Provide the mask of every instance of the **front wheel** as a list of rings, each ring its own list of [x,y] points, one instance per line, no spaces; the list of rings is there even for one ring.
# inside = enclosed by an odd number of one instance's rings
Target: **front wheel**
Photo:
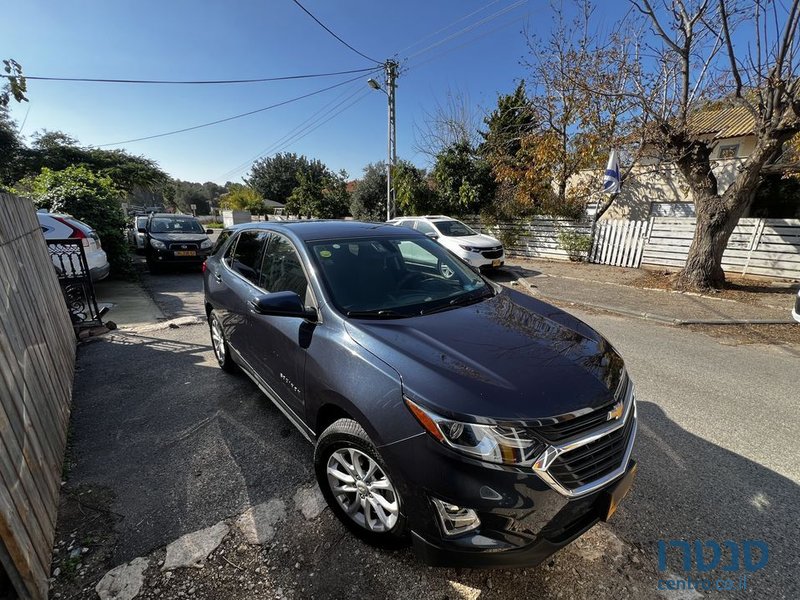
[[[237,371],[238,367],[232,359],[222,326],[215,312],[211,311],[209,318],[209,323],[213,350],[216,358],[221,369],[232,374]]]
[[[402,501],[386,465],[364,430],[358,423],[350,419],[340,419],[327,428],[318,439],[314,456],[315,470],[318,483],[330,508],[347,528],[364,541],[377,546],[394,547],[406,541],[406,519],[402,512]]]

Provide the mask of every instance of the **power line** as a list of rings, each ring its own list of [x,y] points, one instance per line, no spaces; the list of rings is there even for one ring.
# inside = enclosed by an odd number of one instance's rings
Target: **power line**
[[[382,63],[364,54],[349,44],[330,29],[300,3],[299,0],[293,0],[295,4],[299,7],[318,24],[340,42],[354,52],[367,59],[377,64],[382,64]]]
[[[367,72],[374,70],[374,66],[365,68],[333,72],[272,77],[245,79],[217,80],[153,80],[92,78],[78,77],[57,77],[24,75],[26,80],[103,83],[144,84],[165,84],[204,85],[235,84],[257,83],[315,78]],[[12,76],[1,74],[0,76],[7,78]]]
[[[516,2],[477,21],[446,37],[424,48],[408,57],[410,59],[414,58],[428,51],[468,32],[483,24],[487,23],[513,10],[526,3],[527,0],[517,0]]]
[[[242,170],[264,155],[272,152],[281,144],[306,127],[309,124],[321,115],[323,116],[342,104],[364,89],[359,85],[353,90],[347,90],[326,103],[311,115],[285,134],[270,144],[251,158],[235,167],[227,171],[215,179],[225,179]]]
[[[443,32],[460,22],[465,20],[485,10],[491,6],[499,2],[501,0],[492,0],[492,1],[480,8],[465,15],[434,32],[428,34],[406,47],[396,52],[396,54],[400,54],[418,45],[422,42]]]
[[[282,106],[310,97],[341,86],[356,80],[362,78],[362,74],[357,76],[327,87],[264,107],[243,113],[201,124],[148,136],[139,137],[112,143],[101,144],[97,146],[99,148],[119,145],[152,139],[169,136],[202,128],[241,118]]]

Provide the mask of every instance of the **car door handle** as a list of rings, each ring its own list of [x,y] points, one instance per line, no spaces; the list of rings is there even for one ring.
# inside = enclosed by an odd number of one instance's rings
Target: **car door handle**
[[[214,279],[219,283],[223,282],[222,281],[222,277],[220,273],[215,271],[213,274]]]

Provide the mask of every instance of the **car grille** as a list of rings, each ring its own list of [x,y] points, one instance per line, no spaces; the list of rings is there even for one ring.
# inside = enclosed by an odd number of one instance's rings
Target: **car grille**
[[[625,371],[623,371],[617,390],[612,401],[588,413],[566,420],[550,424],[544,424],[534,428],[535,432],[547,441],[553,443],[557,443],[570,438],[590,433],[594,429],[602,425],[608,420],[608,413],[617,401],[626,397],[629,384],[629,379]]]
[[[624,458],[635,420],[634,411],[629,411],[625,425],[603,437],[578,448],[560,455],[549,468],[549,473],[560,485],[569,490],[574,490],[609,474],[620,466]]]
[[[194,250],[198,250],[198,244],[194,243],[179,242],[177,243],[171,243],[168,248],[172,251]]]
[[[504,254],[501,246],[496,248],[490,249],[481,252],[483,257],[489,259],[494,259],[499,258]]]

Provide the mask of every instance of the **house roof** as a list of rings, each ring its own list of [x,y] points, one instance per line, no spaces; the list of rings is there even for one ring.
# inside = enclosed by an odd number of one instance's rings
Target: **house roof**
[[[744,106],[734,106],[716,110],[701,110],[695,113],[690,119],[690,129],[697,134],[712,134],[717,138],[727,138],[750,135],[754,132],[755,122],[752,115]]]

